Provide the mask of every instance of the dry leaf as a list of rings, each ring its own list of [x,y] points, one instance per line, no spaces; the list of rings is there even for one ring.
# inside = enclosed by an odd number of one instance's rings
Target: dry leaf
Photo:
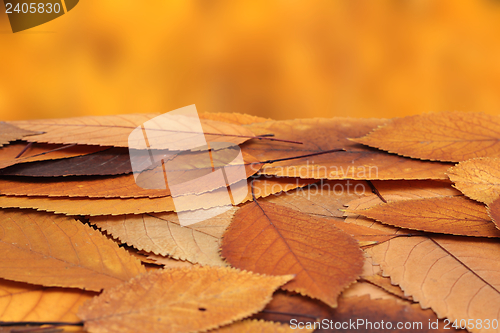
[[[449,330],[443,327],[444,322],[438,319],[431,310],[422,310],[418,304],[413,304],[390,295],[388,299],[372,299],[367,295],[356,297],[340,298],[338,307],[333,309],[320,302],[301,295],[290,295],[278,291],[274,294],[273,299],[264,309],[270,312],[261,312],[253,317],[261,319],[277,321],[298,326],[299,322],[305,327],[312,327],[317,326],[315,332],[330,332],[334,331],[349,332],[430,332],[459,332],[448,326]],[[397,329],[397,323],[421,323],[421,327],[417,324],[409,329]],[[438,323],[438,329],[429,328],[429,322]],[[393,325],[391,330],[386,329],[388,321]],[[382,320],[384,324],[384,329],[380,327]],[[377,329],[375,325],[376,321],[379,325]]]
[[[492,203],[497,198],[500,196],[500,172],[499,168],[500,162],[500,158],[478,158],[462,162],[451,168],[447,173],[451,181],[455,183],[453,186],[472,199],[488,204]]]
[[[270,175],[322,179],[396,179],[447,179],[445,173],[450,164],[413,160],[394,155],[390,155],[352,142],[347,138],[365,135],[376,126],[383,124],[386,120],[345,118],[317,119],[301,119],[260,123],[247,126],[255,132],[274,133],[277,138],[303,142],[301,145],[279,142],[258,141],[254,140],[243,145],[241,149],[254,156],[261,161],[279,159],[319,153],[335,149],[345,149],[346,151],[337,152],[273,163],[264,167],[262,173]]]
[[[439,317],[448,317],[451,321],[472,318],[476,320],[481,319],[484,325],[485,320],[500,320],[500,263],[498,259],[500,245],[497,241],[473,238],[449,236],[396,238],[382,244],[374,246],[367,251],[382,268],[385,276],[390,276],[393,283],[400,285],[406,294],[410,295],[425,308],[431,307]],[[499,332],[499,329],[487,330],[475,328],[470,332]]]
[[[132,169],[130,161],[130,155],[127,148],[110,148],[101,151],[85,155],[55,160],[48,160],[37,162],[19,164],[0,170],[0,175],[40,177],[82,176],[91,175],[115,175],[131,173]],[[78,147],[85,147],[88,149],[99,149],[99,147],[91,146],[75,146]],[[49,147],[55,145],[45,145]],[[60,151],[65,153],[65,150]]]
[[[79,306],[96,295],[96,293],[75,289],[50,288],[0,279],[0,321],[55,321],[76,322],[79,320],[76,314]]]
[[[394,119],[388,122],[385,126],[381,126],[366,136],[352,140],[353,141],[400,155],[419,159],[439,161],[459,162],[478,157],[500,157],[500,117],[478,113],[452,112],[443,112],[441,113],[431,113]]]
[[[154,271],[133,279],[112,289],[104,291],[102,295],[85,304],[77,314],[85,323],[85,327],[90,333],[105,332],[136,333],[139,326],[144,332],[188,332],[201,331],[219,327],[246,317],[262,309],[270,301],[273,291],[283,284],[291,280],[294,276],[271,276],[259,275],[230,268],[195,267],[188,269],[182,268]]]
[[[492,203],[488,205],[488,214],[497,227],[498,228],[500,229],[500,198],[495,199]]]
[[[462,196],[454,196],[452,197],[442,197],[411,200],[403,200],[391,202],[374,206],[368,209],[360,210],[348,210],[347,213],[359,214],[376,220],[383,223],[398,227],[429,232],[449,234],[482,237],[500,237],[500,232],[491,221],[484,205],[471,200]]]
[[[312,329],[293,329],[288,325],[275,322],[266,321],[260,320],[244,320],[213,330],[211,330],[207,333],[284,333],[301,332],[305,333],[315,331]]]
[[[348,235],[333,226],[328,220],[310,216],[275,204],[263,202],[251,202],[238,210],[231,224],[223,237],[221,254],[232,266],[260,273],[277,275],[282,274],[296,274],[296,279],[282,288],[302,293],[321,300],[333,307],[337,306],[337,298],[341,291],[354,281],[361,273],[363,257],[355,240]]]
[[[122,242],[141,250],[164,256],[169,256],[175,259],[187,260],[193,263],[198,263],[204,265],[215,265],[222,266],[227,264],[219,256],[220,240],[223,232],[229,224],[237,208],[235,207],[230,210],[210,219],[194,224],[181,227],[176,213],[158,214],[154,216],[146,214],[140,215],[110,216],[94,217],[90,218],[90,222]]]
[[[139,261],[97,231],[70,218],[27,210],[13,210],[0,210],[0,262],[1,269],[0,277],[11,280],[52,286],[79,288],[96,291],[114,286],[138,274],[145,272]]]
[[[83,146],[54,145],[48,144],[33,144],[29,147],[27,143],[18,143],[16,142],[4,147],[0,149],[0,169],[19,164],[29,162],[66,158],[90,154],[107,149],[105,147]]]
[[[9,123],[26,130],[46,133],[30,136],[29,141],[34,142],[64,144],[79,144],[124,147],[129,147],[129,135],[137,127],[159,115],[155,114],[124,114],[126,115],[103,116],[94,116],[54,119],[13,121]],[[239,125],[211,120],[202,120],[201,123],[207,142],[227,142],[239,144],[255,136],[250,130]],[[169,140],[177,139],[165,134],[167,130],[156,130],[155,136],[149,138],[149,140],[159,140],[158,144],[163,146],[168,145]],[[185,127],[189,129],[190,116],[179,119],[178,127],[180,132],[186,133]],[[153,127],[151,132],[155,131]]]
[[[78,198],[63,198],[12,196],[0,196],[0,208],[31,208],[43,211],[53,212],[59,214],[93,216],[136,214],[176,211],[172,197],[123,199],[119,198],[109,198],[105,199],[97,198],[82,199]],[[316,182],[316,180],[311,180],[292,178],[274,178],[253,179],[253,192],[256,198],[264,197],[284,191],[288,191],[300,187]],[[190,195],[177,198],[176,205],[189,208],[188,210],[197,210],[211,208],[226,205],[227,190],[223,188],[217,190],[199,195]],[[252,186],[248,183],[248,193],[246,198],[241,202],[246,202],[252,199]]]
[[[8,144],[9,142],[18,140],[26,136],[33,135],[37,134],[38,133],[28,130],[24,130],[11,124],[4,122],[0,122],[0,146],[1,148],[4,144]]]

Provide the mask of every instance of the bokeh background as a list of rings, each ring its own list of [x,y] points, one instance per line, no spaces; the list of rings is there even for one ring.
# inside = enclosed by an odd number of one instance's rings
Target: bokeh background
[[[28,119],[147,112],[163,113],[194,103],[200,112],[239,112],[278,119],[343,116],[362,117],[392,117],[439,111],[479,111],[497,115],[500,110],[500,0],[327,0],[323,1],[267,0],[229,1],[147,0],[82,0],[71,12],[49,23],[25,32],[12,34],[3,5],[0,17],[0,120]]]

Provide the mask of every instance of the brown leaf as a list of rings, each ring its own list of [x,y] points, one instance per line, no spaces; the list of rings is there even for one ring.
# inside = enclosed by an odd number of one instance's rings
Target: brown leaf
[[[500,229],[500,198],[495,199],[492,203],[488,205],[488,214],[497,227],[498,228]]]
[[[243,145],[242,149],[262,161],[294,157],[309,154],[319,153],[334,149],[345,149],[346,151],[337,152],[273,163],[265,166],[262,171],[264,174],[280,176],[323,179],[447,179],[445,173],[450,164],[424,161],[418,161],[394,155],[390,155],[352,142],[347,138],[365,135],[376,126],[383,124],[386,120],[378,119],[366,119],[344,118],[322,119],[301,119],[282,121],[274,121],[249,125],[248,128],[255,132],[274,133],[276,137],[283,139],[304,142],[300,145],[282,142],[252,141]]]
[[[139,215],[90,217],[90,222],[113,237],[138,249],[160,255],[169,256],[175,259],[187,260],[193,263],[198,263],[204,265],[214,265],[223,266],[227,264],[219,256],[220,241],[223,232],[229,224],[238,207],[234,208],[220,215],[198,223],[182,227],[175,213],[167,213],[152,215],[145,214]]]
[[[491,221],[484,205],[471,200],[462,196],[455,196],[451,197],[446,197],[430,198],[411,200],[401,200],[378,205],[364,210],[348,210],[349,213],[360,214],[386,224],[409,229],[429,232],[481,237],[500,237],[500,232]]]
[[[102,294],[84,305],[77,314],[85,323],[85,328],[90,332],[105,332],[136,333],[139,326],[143,332],[187,332],[202,331],[222,326],[246,317],[262,309],[271,299],[272,292],[285,283],[291,280],[294,276],[271,276],[259,275],[230,268],[194,267],[189,269],[181,268],[156,271],[135,278],[110,290],[105,290]]]
[[[17,177],[0,179],[0,194],[22,196],[77,197],[102,198],[116,198],[163,197],[171,194],[168,184],[165,180],[164,167],[167,162],[144,172],[137,179],[133,174],[119,176],[97,177],[70,177],[45,179],[47,178],[21,178]],[[197,160],[198,153],[188,155],[189,162],[177,162],[176,156],[171,156],[173,162],[178,169],[168,173],[169,179],[174,179],[171,185],[177,185],[177,191],[181,191],[185,194],[199,194],[217,189],[224,185],[214,181],[205,182],[198,193],[193,193],[189,185],[183,189],[180,184],[196,179],[212,172],[212,167],[208,158],[208,165],[202,161]],[[246,175],[245,179],[254,174],[260,169],[261,164],[255,162],[251,156],[245,153],[245,160],[249,162],[242,165],[238,164],[224,166],[225,172],[235,175],[240,174]],[[228,186],[242,180],[236,177],[229,177],[230,180]],[[230,149],[226,149],[213,155],[223,158],[224,152]],[[221,159],[214,159],[213,162],[220,166]]]
[[[330,332],[334,331],[349,332],[443,332],[459,332],[448,326],[448,330],[443,327],[444,322],[438,319],[430,309],[424,310],[417,304],[402,300],[390,295],[388,299],[372,299],[368,296],[340,298],[338,307],[333,309],[318,301],[301,295],[290,295],[279,291],[274,294],[273,299],[266,307],[264,311],[253,316],[260,319],[278,321],[298,327],[300,322],[305,328],[317,326],[315,332]],[[409,329],[396,329],[399,322],[412,326],[414,322],[419,323]],[[429,328],[429,322],[438,323],[439,329]],[[388,321],[392,324],[390,330],[386,329]],[[385,330],[380,327],[382,320]],[[378,330],[376,327],[374,322],[378,322]]]
[[[313,332],[313,329],[293,329],[288,325],[283,324],[274,322],[259,320],[245,320],[234,323],[217,329],[211,330],[207,333],[283,333],[302,332],[304,333],[309,332]]]
[[[440,113],[431,113],[394,119],[388,122],[385,126],[381,126],[366,136],[352,140],[353,141],[400,155],[427,160],[457,162],[479,157],[500,157],[500,117],[478,113],[452,112],[442,112]]]
[[[270,203],[254,201],[240,208],[237,212],[231,224],[223,237],[221,255],[233,266],[259,273],[272,274],[296,274],[296,279],[282,288],[287,290],[296,291],[321,300],[333,307],[337,306],[337,297],[343,289],[353,282],[361,273],[363,257],[355,241],[348,235],[336,228],[327,220],[297,212],[281,206]]]
[[[48,160],[37,162],[19,164],[0,170],[1,175],[19,176],[42,177],[80,176],[93,175],[115,175],[132,173],[132,169],[130,161],[130,155],[127,148],[110,148],[98,152],[85,155],[55,160]],[[94,146],[80,146],[92,149],[99,148]]]
[[[32,131],[45,132],[44,134],[34,135],[30,136],[29,141],[45,143],[98,145],[105,146],[126,147],[130,146],[128,140],[131,132],[137,127],[157,116],[157,114],[123,114],[125,115],[102,116],[94,116],[54,119],[13,121],[8,124],[17,126],[23,129]],[[211,120],[203,120],[202,118],[201,122],[207,142],[227,142],[239,144],[255,136],[250,130],[239,125]],[[158,130],[155,136],[148,140],[161,140],[160,145],[168,145],[169,140],[174,138],[165,135],[166,131]],[[179,128],[183,128],[184,123],[188,123],[191,117],[183,117],[183,119],[179,119]]]
[[[497,241],[473,238],[452,236],[425,237],[396,238],[367,250],[376,262],[380,264],[385,276],[390,276],[392,282],[400,285],[406,294],[410,295],[425,308],[431,307],[439,317],[448,317],[451,321],[471,318],[491,321],[495,319],[500,321],[500,294],[499,290],[500,264],[498,257],[500,245]],[[471,329],[471,332],[481,332],[481,328]],[[487,331],[497,332],[500,330],[496,329]]]
[[[82,146],[52,145],[50,144],[32,144],[29,148],[27,143],[13,143],[0,149],[0,169],[14,165],[29,162],[40,161],[45,160],[60,159],[90,154],[107,149],[104,147]],[[16,157],[22,153],[20,157],[16,158]]]
[[[75,289],[50,288],[0,279],[0,320],[13,322],[18,321],[54,321],[77,322],[80,321],[76,315],[79,306],[96,295],[96,293]]]
[[[447,173],[451,181],[455,183],[453,186],[472,199],[488,204],[492,203],[497,198],[500,196],[500,172],[498,167],[500,162],[500,158],[478,158],[462,162],[451,168]]]
[[[31,208],[43,211],[53,212],[59,214],[93,216],[136,214],[176,211],[172,197],[123,199],[119,198],[90,198],[86,199],[76,198],[61,198],[39,197],[13,196],[0,196],[0,208]],[[277,193],[290,190],[316,182],[316,180],[311,180],[292,178],[273,178],[267,178],[253,180],[253,190],[256,198],[265,197]],[[197,196],[191,195],[180,197],[176,203],[183,207],[187,207],[191,210],[197,210],[226,205],[225,199],[227,195],[227,190],[224,188],[202,194]],[[248,193],[246,198],[241,202],[246,202],[252,199],[252,186],[248,183]]]
[[[11,280],[53,286],[80,288],[96,291],[114,286],[138,274],[145,272],[139,261],[132,257],[112,241],[108,239],[99,232],[68,217],[37,212],[29,210],[15,210],[0,210],[0,262],[1,269],[0,277]]]
[[[0,122],[0,146],[1,148],[4,144],[8,144],[9,142],[18,140],[26,136],[33,135],[37,134],[38,133],[28,130],[24,130],[11,124],[4,122]]]

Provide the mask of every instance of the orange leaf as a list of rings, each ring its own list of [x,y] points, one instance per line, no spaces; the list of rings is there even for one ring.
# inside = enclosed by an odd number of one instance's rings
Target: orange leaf
[[[31,208],[43,211],[54,212],[58,214],[94,216],[113,215],[136,214],[159,212],[165,212],[176,211],[172,197],[123,199],[119,198],[91,198],[87,199],[75,198],[25,197],[27,196],[0,196],[0,208]],[[253,190],[256,198],[264,197],[284,191],[287,191],[313,183],[317,180],[312,180],[288,178],[273,178],[266,179],[257,179],[253,181]],[[176,203],[191,210],[196,210],[222,206],[226,204],[225,199],[227,196],[227,191],[225,187],[214,191],[204,193],[200,195],[188,195],[180,197]],[[248,194],[243,203],[252,199],[252,187],[248,184]]]
[[[119,283],[145,271],[138,260],[132,257],[123,249],[97,231],[70,218],[26,210],[0,210],[0,251],[2,255],[0,259],[0,277],[11,280],[51,286],[78,288],[96,291],[114,286]]]
[[[100,295],[80,308],[78,315],[85,323],[85,328],[90,332],[107,332],[136,333],[139,326],[143,332],[189,332],[202,331],[222,326],[246,317],[261,310],[270,301],[273,291],[283,284],[291,280],[293,276],[271,276],[259,275],[231,268],[198,267],[153,271],[133,279],[110,290],[106,290]]]
[[[492,220],[499,229],[500,229],[500,198],[495,199],[492,203],[488,205],[488,213]]]
[[[488,204],[492,203],[497,198],[500,196],[500,171],[498,168],[500,162],[500,158],[478,158],[462,162],[451,168],[447,173],[451,181],[455,183],[453,186],[472,199]]]
[[[104,146],[129,147],[128,139],[131,132],[139,126],[157,116],[159,114],[123,114],[125,115],[103,116],[94,116],[54,119],[13,121],[9,123],[23,129],[32,131],[45,132],[45,134],[31,135],[28,141],[46,143],[99,145]],[[205,137],[207,142],[230,142],[235,144],[239,144],[248,140],[255,135],[248,129],[239,125],[210,120],[203,120],[202,118],[201,122]],[[159,130],[156,137],[149,139],[161,139],[162,143],[168,145],[168,140],[175,139],[165,135],[167,132]],[[186,116],[179,120],[179,131],[190,121],[190,117]]]
[[[238,210],[231,224],[223,237],[221,255],[232,265],[239,268],[267,274],[296,274],[296,279],[282,288],[302,293],[321,300],[333,307],[337,306],[337,297],[343,289],[353,282],[361,273],[363,257],[355,240],[332,225],[329,220],[310,216],[275,204],[263,202],[251,202]]]
[[[313,154],[336,149],[345,149],[346,151],[337,152],[278,162],[264,166],[262,173],[270,175],[322,179],[379,179],[383,180],[394,179],[447,179],[445,173],[450,164],[415,160],[387,154],[352,142],[347,138],[365,135],[374,127],[383,124],[386,120],[376,119],[365,119],[345,118],[317,119],[301,119],[282,121],[273,121],[249,125],[248,128],[257,133],[274,133],[276,137],[289,140],[304,142],[300,145],[282,142],[270,142],[261,140],[248,142],[242,146],[242,150],[246,151],[261,161],[294,157],[309,154]]]
[[[75,322],[79,321],[76,313],[80,305],[97,294],[96,293],[75,289],[50,288],[0,279],[0,321],[56,321]]]
[[[459,162],[478,157],[500,157],[500,117],[477,113],[451,112],[443,112],[441,113],[431,113],[394,119],[388,122],[385,126],[381,126],[366,136],[351,140],[353,141],[400,155],[427,160],[440,161]]]
[[[471,200],[462,196],[431,198],[412,200],[401,200],[378,205],[365,210],[348,210],[349,213],[360,214],[386,224],[409,229],[429,232],[481,237],[500,237],[500,232],[491,221],[484,205]]]
[[[223,122],[240,125],[248,125],[250,124],[270,121],[273,119],[259,117],[248,114],[236,113],[210,113],[199,113],[199,119],[213,120]]]

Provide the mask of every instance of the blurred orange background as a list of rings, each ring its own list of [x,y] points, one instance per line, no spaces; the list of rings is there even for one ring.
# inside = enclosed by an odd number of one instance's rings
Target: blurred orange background
[[[0,15],[0,120],[27,119],[146,112],[164,113],[183,106],[196,104],[199,112],[238,112],[279,119],[343,116],[364,117],[394,117],[434,111],[478,111],[498,115],[500,107],[500,1],[492,0],[380,0],[271,1],[251,0],[247,1],[83,0],[71,12],[51,22],[13,35],[3,5]]]

